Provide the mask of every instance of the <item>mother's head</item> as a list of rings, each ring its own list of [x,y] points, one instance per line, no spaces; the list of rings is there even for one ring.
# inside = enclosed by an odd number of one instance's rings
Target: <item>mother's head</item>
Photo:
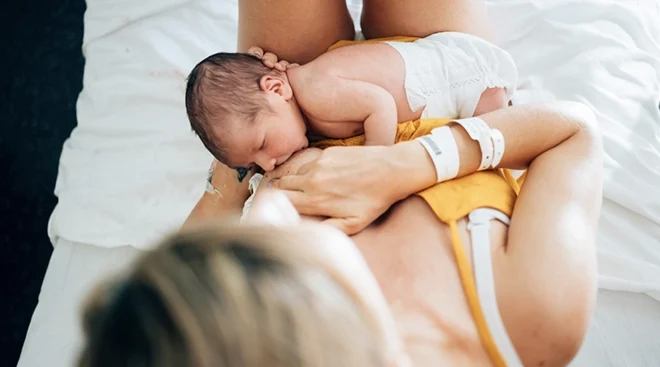
[[[154,251],[147,254],[124,277],[97,290],[86,308],[84,319],[86,341],[79,365],[92,367],[111,366],[184,366],[205,367],[228,366],[253,367],[270,366],[275,367],[308,366],[383,367],[396,365],[401,346],[382,295],[361,257],[348,238],[331,229],[315,225],[284,228],[267,225],[238,226],[231,223],[215,223],[182,232],[168,238]]]

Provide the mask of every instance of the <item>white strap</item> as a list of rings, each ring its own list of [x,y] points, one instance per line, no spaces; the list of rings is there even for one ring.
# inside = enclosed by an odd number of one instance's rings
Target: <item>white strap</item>
[[[432,134],[416,138],[423,145],[433,162],[437,173],[437,182],[443,182],[454,178],[458,175],[460,164],[460,159],[457,145],[450,127],[444,126],[439,128],[433,129]]]
[[[501,212],[493,209],[482,208],[472,211],[469,215],[468,229],[471,233],[473,261],[473,266],[478,297],[489,330],[497,347],[508,367],[523,367],[522,363],[507,333],[498,309],[493,275],[490,240],[490,220],[496,219],[507,225],[511,224],[509,218]]]
[[[471,139],[478,142],[481,150],[482,156],[481,162],[478,170],[481,171],[488,169],[492,166],[493,158],[493,144],[491,138],[491,129],[481,118],[475,117],[468,118],[455,120],[454,121],[463,127],[467,132]]]

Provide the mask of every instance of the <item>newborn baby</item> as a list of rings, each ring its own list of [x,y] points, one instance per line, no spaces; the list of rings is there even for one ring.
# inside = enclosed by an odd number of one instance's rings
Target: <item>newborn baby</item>
[[[343,138],[364,134],[367,145],[389,145],[394,143],[398,123],[421,118],[458,118],[469,117],[507,106],[517,84],[517,70],[510,55],[498,47],[477,37],[461,33],[443,32],[412,42],[387,42],[346,46],[327,52],[308,64],[283,71],[273,70],[263,65],[261,60],[248,54],[232,53],[217,53],[200,62],[189,75],[186,93],[186,106],[191,125],[209,151],[222,163],[231,167],[250,167],[256,164],[267,172],[287,160],[292,154],[307,147],[310,137]]]

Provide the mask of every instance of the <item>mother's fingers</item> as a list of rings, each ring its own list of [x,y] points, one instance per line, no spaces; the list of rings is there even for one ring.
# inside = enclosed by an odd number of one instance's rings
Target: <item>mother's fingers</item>
[[[329,218],[323,221],[323,223],[334,227],[345,233],[346,235],[350,236],[355,234],[359,232],[365,228],[369,224],[364,224],[359,222],[353,217],[349,218]]]
[[[333,212],[329,212],[330,207],[324,203],[325,202],[314,199],[305,193],[300,191],[292,191],[282,190],[296,210],[302,215],[311,216],[320,216],[325,217],[332,216]]]
[[[278,59],[276,55],[270,52],[266,52],[262,57],[262,61],[267,67],[271,68],[275,67],[275,65],[278,61]]]
[[[260,59],[262,59],[264,55],[264,51],[262,48],[255,46],[253,46],[248,49],[247,53],[256,57]]]
[[[288,67],[289,69],[289,62],[284,60],[279,60],[275,65],[275,69],[279,70],[280,71],[285,71]]]
[[[280,178],[276,180],[272,180],[273,188],[284,190],[295,191],[303,191],[305,184],[306,179],[304,176],[294,175],[285,176]]]

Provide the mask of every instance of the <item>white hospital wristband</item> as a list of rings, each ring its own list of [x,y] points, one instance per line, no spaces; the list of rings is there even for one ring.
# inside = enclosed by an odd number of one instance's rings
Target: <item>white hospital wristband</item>
[[[493,146],[493,155],[492,168],[497,168],[501,161],[503,157],[505,149],[505,143],[503,134],[497,129],[493,128],[491,131],[491,139]]]
[[[460,159],[457,145],[454,137],[449,127],[444,126],[433,130],[431,135],[427,135],[417,138],[417,139],[427,151],[435,167],[437,175],[437,182],[443,182],[454,178],[458,175],[460,163]]]
[[[454,121],[463,127],[467,132],[471,139],[477,141],[479,144],[482,155],[480,165],[478,170],[481,171],[491,168],[493,160],[493,143],[491,139],[491,129],[483,120],[477,117],[470,117],[472,118],[459,119]]]

